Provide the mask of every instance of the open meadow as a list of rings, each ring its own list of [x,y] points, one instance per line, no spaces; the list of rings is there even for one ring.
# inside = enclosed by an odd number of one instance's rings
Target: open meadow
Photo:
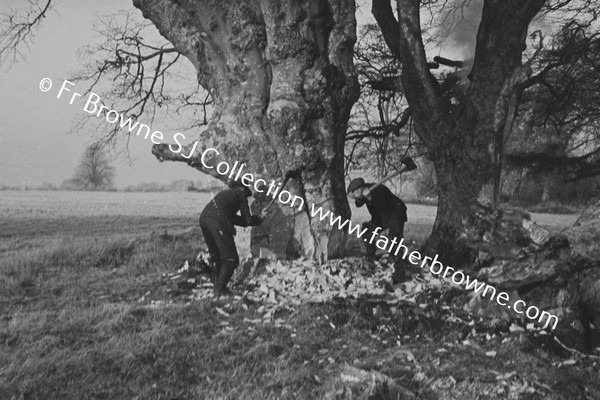
[[[588,371],[554,367],[557,358],[542,352],[525,356],[513,342],[527,340],[493,335],[481,341],[471,336],[473,327],[441,319],[422,307],[356,301],[304,304],[276,315],[279,324],[256,324],[262,317],[260,304],[216,300],[191,302],[166,295],[163,274],[172,272],[196,255],[202,243],[196,220],[210,193],[32,192],[0,191],[0,399],[247,399],[318,399],[335,390],[335,379],[345,364],[390,375],[425,399],[494,399],[498,398],[563,399],[567,393],[599,393]],[[408,236],[417,242],[426,236],[435,216],[435,207],[409,205]],[[573,221],[577,216],[540,216],[533,217],[557,230]],[[149,302],[150,297],[170,300],[160,307]],[[498,376],[508,376],[505,383],[499,384]],[[446,311],[430,302],[440,314]],[[489,350],[498,356],[485,356]]]
[[[171,233],[179,233],[187,229],[195,230],[200,212],[213,195],[209,193],[196,192],[162,193],[97,192],[37,191],[1,191],[0,196],[0,236],[3,240],[0,249],[2,253],[16,251],[46,242],[60,240],[76,241],[91,238],[137,238],[167,231]],[[408,221],[405,232],[409,239],[420,242],[430,233],[437,209],[433,206],[408,204]],[[554,232],[575,223],[577,215],[539,214],[532,213],[532,220]],[[368,219],[367,207],[357,208],[351,203],[352,221],[364,221]]]

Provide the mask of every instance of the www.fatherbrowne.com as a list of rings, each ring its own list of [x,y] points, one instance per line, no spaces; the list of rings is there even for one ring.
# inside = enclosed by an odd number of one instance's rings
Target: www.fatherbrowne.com
[[[540,324],[545,321],[544,329],[550,325],[555,329],[558,323],[558,317],[545,311],[540,312],[539,308],[532,306],[527,307],[525,302],[519,299],[513,303],[510,302],[510,295],[505,292],[498,293],[495,287],[472,278],[466,274],[449,266],[444,267],[442,263],[438,261],[438,254],[433,259],[427,256],[423,257],[417,250],[409,253],[409,249],[404,245],[404,237],[398,242],[394,236],[391,241],[385,236],[377,233],[382,229],[378,227],[372,231],[370,239],[366,237],[362,240],[371,244],[377,239],[375,243],[376,247],[397,257],[402,250],[403,261],[408,255],[408,261],[414,265],[420,265],[423,269],[429,262],[429,269],[432,274],[439,275],[451,280],[455,285],[460,286],[464,285],[466,290],[471,290],[485,298],[489,291],[491,300],[495,299],[498,304],[513,310],[518,314],[524,314],[530,319],[536,321]],[[313,218],[318,216],[321,221],[328,219],[331,226],[336,226],[341,230],[346,227],[350,235],[355,234],[360,240],[369,228],[360,229],[360,225],[356,225],[346,219],[343,223],[340,216],[335,217],[330,211],[325,211],[320,207],[316,208],[313,203],[311,213]]]

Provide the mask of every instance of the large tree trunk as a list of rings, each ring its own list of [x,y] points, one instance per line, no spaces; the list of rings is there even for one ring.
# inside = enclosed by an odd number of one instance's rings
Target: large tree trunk
[[[214,112],[207,128],[198,135],[199,144],[188,159],[195,143],[190,143],[178,153],[178,146],[156,145],[152,151],[159,159],[185,162],[202,171],[223,180],[215,171],[206,169],[199,160],[203,150],[212,147],[221,153],[219,161],[246,163],[246,171],[261,179],[283,178],[285,171],[303,166],[303,188],[291,180],[288,191],[306,197],[308,208],[312,202],[347,218],[351,214],[345,194],[343,170],[344,138],[351,108],[359,93],[352,57],[356,34],[355,8],[353,0],[134,0],[134,4],[182,54],[191,60],[198,72],[198,82],[211,92],[214,102]],[[338,230],[310,217],[307,212],[296,212],[294,224],[294,235],[305,256],[323,260],[344,241],[344,235]]]
[[[479,151],[477,155],[463,152],[455,148],[456,157],[451,150],[446,154],[433,156],[437,179],[438,208],[432,232],[423,249],[425,253],[438,254],[448,263],[458,264],[473,260],[474,253],[468,241],[469,233],[473,228],[475,212],[478,204],[477,200],[479,195],[488,179],[488,173],[491,166],[486,150]],[[477,152],[476,148],[471,150]]]
[[[466,240],[470,231],[477,228],[474,221],[480,198],[486,188],[491,188],[495,171],[498,135],[502,135],[509,113],[509,104],[516,87],[530,72],[530,65],[521,65],[521,58],[529,23],[544,3],[544,0],[485,0],[478,34],[473,66],[469,75],[470,87],[455,105],[442,95],[438,83],[429,71],[420,26],[420,2],[416,0],[397,0],[397,20],[389,0],[373,0],[373,12],[389,48],[402,62],[402,79],[404,91],[412,113],[416,132],[426,147],[435,167],[439,198],[438,211],[431,236],[424,247],[427,253],[438,253],[446,262],[460,264],[467,261],[472,252]],[[489,203],[492,198],[490,190]]]

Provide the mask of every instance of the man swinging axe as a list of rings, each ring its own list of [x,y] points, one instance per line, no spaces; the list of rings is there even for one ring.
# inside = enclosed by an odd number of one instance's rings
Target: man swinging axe
[[[363,223],[362,228],[374,233],[389,229],[389,233],[388,237],[396,237],[398,240],[404,236],[404,226],[407,221],[407,208],[403,201],[392,193],[383,183],[405,172],[418,168],[411,157],[406,157],[401,160],[403,164],[399,171],[375,183],[366,183],[363,178],[357,178],[351,181],[347,189],[348,196],[355,200],[356,207],[361,207],[366,204],[368,210],[371,216],[371,221]],[[376,250],[376,244],[365,242],[367,253],[367,257],[374,257]],[[400,258],[398,255],[394,261],[394,265],[397,273],[400,265]]]
[[[239,263],[239,258],[234,239],[236,233],[234,225],[245,227],[250,226],[258,226],[262,221],[261,217],[250,214],[247,198],[252,195],[251,190],[239,181],[232,181],[228,188],[218,193],[204,208],[199,219],[200,227],[209,251],[214,280],[214,297],[230,294],[227,285]]]

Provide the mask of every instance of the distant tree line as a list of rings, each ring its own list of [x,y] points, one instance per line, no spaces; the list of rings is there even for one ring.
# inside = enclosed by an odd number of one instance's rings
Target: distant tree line
[[[63,190],[86,191],[118,191],[114,185],[115,169],[110,164],[110,158],[104,145],[100,142],[95,142],[87,147],[75,169],[73,176],[62,181],[60,185],[47,182],[37,185],[29,185],[27,184],[18,186],[0,185],[0,190]],[[221,182],[211,184],[211,186],[205,186],[203,182],[194,182],[190,180],[176,180],[169,183],[161,183],[153,182],[127,186],[121,190],[127,192],[180,192],[184,191],[203,192],[208,192],[223,186]]]
[[[193,192],[210,192],[216,190],[220,190],[224,186],[219,182],[213,182],[207,186],[200,181],[195,182],[188,180],[175,180],[169,183],[147,182],[134,185],[129,185],[122,188],[111,187],[95,189],[95,190],[110,191],[135,192],[184,192],[188,191]],[[46,190],[50,191],[73,190],[77,191],[90,190],[94,189],[87,189],[76,183],[71,178],[65,180],[60,184],[56,184],[48,182],[44,182],[36,185],[22,185],[18,186],[12,185],[0,185],[0,191],[5,190]]]
[[[135,185],[130,185],[122,189],[125,192],[183,192],[187,191],[196,192],[210,192],[213,190],[223,187],[221,182],[206,186],[201,182],[195,182],[188,180],[176,180],[169,183],[156,183],[158,182],[143,183]]]

